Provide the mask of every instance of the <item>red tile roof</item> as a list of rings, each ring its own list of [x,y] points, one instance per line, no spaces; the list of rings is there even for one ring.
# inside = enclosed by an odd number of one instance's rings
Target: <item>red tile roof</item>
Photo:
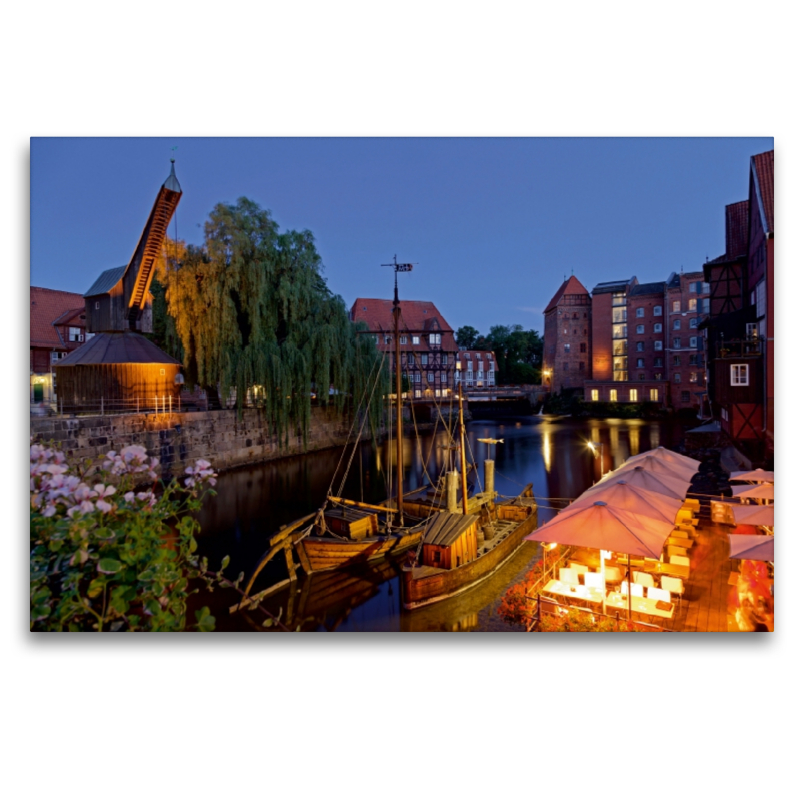
[[[726,256],[730,259],[746,254],[748,239],[748,227],[749,201],[745,200],[725,206],[726,237]]]
[[[755,180],[757,196],[765,228],[765,233],[774,233],[774,149],[761,154],[756,155],[751,158],[751,168]]]
[[[559,302],[564,295],[588,295],[589,293],[574,275],[563,283],[551,300],[544,312],[546,314],[557,306]]]
[[[68,312],[84,311],[85,306],[83,296],[80,294],[37,287],[30,287],[30,346],[65,349],[65,345],[61,340],[53,323]]]
[[[442,348],[448,351],[457,349],[452,329],[433,302],[426,301],[400,300],[401,311],[400,324],[401,331],[407,331],[417,334],[428,331],[442,331]],[[357,298],[351,309],[350,315],[353,322],[365,322],[371,331],[380,331],[391,334],[394,328],[392,300]]]

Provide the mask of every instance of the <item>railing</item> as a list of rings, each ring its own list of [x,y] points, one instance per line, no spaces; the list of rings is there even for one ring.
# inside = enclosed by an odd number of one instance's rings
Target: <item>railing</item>
[[[633,630],[648,630],[656,632],[674,632],[669,629],[653,624],[633,619],[629,620],[617,611],[612,615],[581,606],[566,605],[548,597],[544,600],[548,606],[558,609],[563,609],[565,613],[576,611],[590,615],[593,621],[602,618],[611,620],[619,626],[623,625],[627,626],[629,622]],[[541,621],[541,595],[537,596],[536,613],[527,627],[528,633],[537,630]]]

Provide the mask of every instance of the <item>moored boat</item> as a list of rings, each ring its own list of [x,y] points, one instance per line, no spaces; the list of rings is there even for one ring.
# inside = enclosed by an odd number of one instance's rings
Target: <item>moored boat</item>
[[[485,491],[471,498],[462,492],[462,513],[457,511],[456,494],[458,475],[454,472],[448,473],[448,510],[428,520],[423,537],[412,562],[402,566],[401,580],[403,607],[410,610],[441,601],[471,589],[489,577],[508,560],[537,525],[538,509],[530,484],[514,500],[495,504],[497,494],[494,490],[494,460],[485,460],[484,465]],[[459,396],[462,474],[466,474],[464,439],[463,405]]]

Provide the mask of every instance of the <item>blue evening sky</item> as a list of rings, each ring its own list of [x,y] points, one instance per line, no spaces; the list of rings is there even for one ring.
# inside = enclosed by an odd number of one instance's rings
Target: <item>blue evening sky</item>
[[[169,171],[169,159],[175,146],[176,171],[184,192],[177,214],[178,235],[194,243],[202,242],[202,226],[214,204],[247,196],[270,210],[281,228],[309,229],[314,233],[330,287],[350,306],[356,297],[390,297],[393,277],[381,264],[397,259],[418,263],[411,275],[401,276],[401,298],[433,300],[452,327],[470,324],[486,333],[492,324],[517,324],[543,331],[542,309],[572,270],[589,290],[598,282],[636,275],[642,282],[666,279],[670,271],[693,270],[724,252],[724,205],[747,198],[749,156],[773,148],[772,138],[32,138],[31,143],[31,285],[84,293],[102,270],[128,262],[157,192]]]

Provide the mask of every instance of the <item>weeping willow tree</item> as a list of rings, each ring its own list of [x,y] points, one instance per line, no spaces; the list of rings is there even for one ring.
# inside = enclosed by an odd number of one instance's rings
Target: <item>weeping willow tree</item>
[[[350,397],[357,403],[365,396],[373,436],[389,381],[372,336],[358,334],[358,328],[351,322],[342,298],[332,293],[322,275],[322,263],[310,231],[280,231],[268,212],[244,197],[233,204],[218,203],[206,223],[202,248],[168,240],[159,270],[154,305],[154,328],[163,336],[165,347],[183,362],[188,380],[214,394],[218,388],[223,403],[234,395],[240,413],[246,400],[263,408],[284,444],[298,427],[307,438],[312,394],[323,404],[333,403],[340,412]]]

